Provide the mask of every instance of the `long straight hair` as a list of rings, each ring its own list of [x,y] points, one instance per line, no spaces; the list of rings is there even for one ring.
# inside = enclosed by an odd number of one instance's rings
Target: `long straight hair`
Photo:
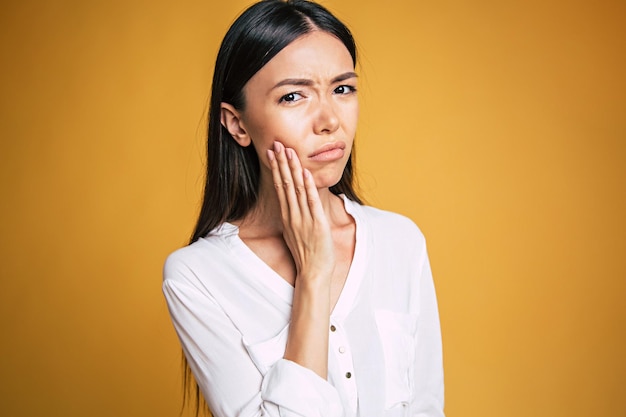
[[[326,9],[318,4],[302,0],[265,0],[251,6],[233,23],[223,40],[216,60],[208,119],[207,164],[203,200],[198,220],[190,242],[196,241],[224,222],[238,220],[246,216],[257,202],[260,178],[260,163],[253,145],[242,147],[232,137],[220,121],[222,102],[229,103],[239,110],[245,110],[244,86],[262,67],[284,48],[299,37],[316,30],[327,32],[339,39],[349,51],[355,66],[357,61],[356,46],[350,30]],[[329,189],[335,194],[345,194],[349,199],[362,203],[355,190],[354,162],[352,153],[339,182]]]
[[[221,122],[221,102],[229,103],[239,110],[245,110],[244,86],[257,72],[285,47],[303,35],[317,30],[329,33],[341,41],[350,53],[354,67],[357,61],[356,45],[351,33],[346,26],[321,5],[305,0],[263,0],[251,6],[236,19],[224,37],[216,59],[208,118],[207,165],[202,206],[196,226],[191,238],[191,244],[225,222],[243,219],[253,209],[258,199],[260,176],[260,163],[253,145],[242,147],[231,136]],[[344,194],[351,200],[362,203],[355,190],[354,155],[353,149],[345,167],[340,181],[329,189],[335,194]],[[183,376],[184,405],[193,397],[197,416],[200,409],[208,409],[183,354]]]

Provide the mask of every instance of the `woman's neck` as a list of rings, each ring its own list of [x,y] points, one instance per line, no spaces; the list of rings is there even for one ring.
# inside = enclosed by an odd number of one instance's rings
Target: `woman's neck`
[[[273,183],[268,184],[268,181],[261,181],[258,199],[254,207],[243,219],[236,223],[240,229],[247,229],[254,234],[271,235],[282,235],[283,227],[280,208],[280,204],[274,188]],[[318,192],[321,203],[328,220],[330,224],[331,228],[340,227],[351,221],[349,216],[346,212],[343,202],[340,197],[333,194],[329,188],[319,188]]]

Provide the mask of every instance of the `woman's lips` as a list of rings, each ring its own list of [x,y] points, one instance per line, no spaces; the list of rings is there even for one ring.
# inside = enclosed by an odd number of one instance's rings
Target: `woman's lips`
[[[322,162],[329,162],[341,159],[344,155],[346,146],[344,142],[339,141],[333,143],[327,144],[321,147],[317,150],[308,156],[310,160]]]

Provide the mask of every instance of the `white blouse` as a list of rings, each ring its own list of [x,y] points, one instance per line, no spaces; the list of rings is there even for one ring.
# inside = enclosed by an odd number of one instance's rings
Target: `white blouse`
[[[356,222],[356,240],[354,257],[343,289],[330,317],[328,364],[328,380],[323,379],[310,370],[283,358],[289,327],[294,288],[252,252],[238,236],[238,227],[226,222],[204,238],[171,254],[165,264],[163,289],[174,325],[193,373],[215,417],[247,416],[392,417],[400,416],[443,417],[443,372],[440,328],[434,287],[423,235],[411,220],[396,214],[357,204],[344,197],[345,208]]]

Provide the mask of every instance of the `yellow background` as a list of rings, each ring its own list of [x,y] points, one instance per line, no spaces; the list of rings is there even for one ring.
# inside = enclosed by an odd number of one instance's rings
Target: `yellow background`
[[[449,417],[549,417],[626,416],[626,82],[626,6],[620,1],[329,1],[323,2],[352,28],[361,49],[360,86],[362,114],[357,141],[362,188],[370,204],[409,215],[427,235],[440,303],[446,372],[446,410]],[[161,268],[165,255],[186,242],[195,219],[201,186],[204,120],[214,56],[227,26],[249,1],[142,1],[22,0],[0,4],[0,133],[1,137],[0,274],[1,279],[0,416],[57,416],[61,417],[178,416],[180,404],[179,347],[160,292]]]

